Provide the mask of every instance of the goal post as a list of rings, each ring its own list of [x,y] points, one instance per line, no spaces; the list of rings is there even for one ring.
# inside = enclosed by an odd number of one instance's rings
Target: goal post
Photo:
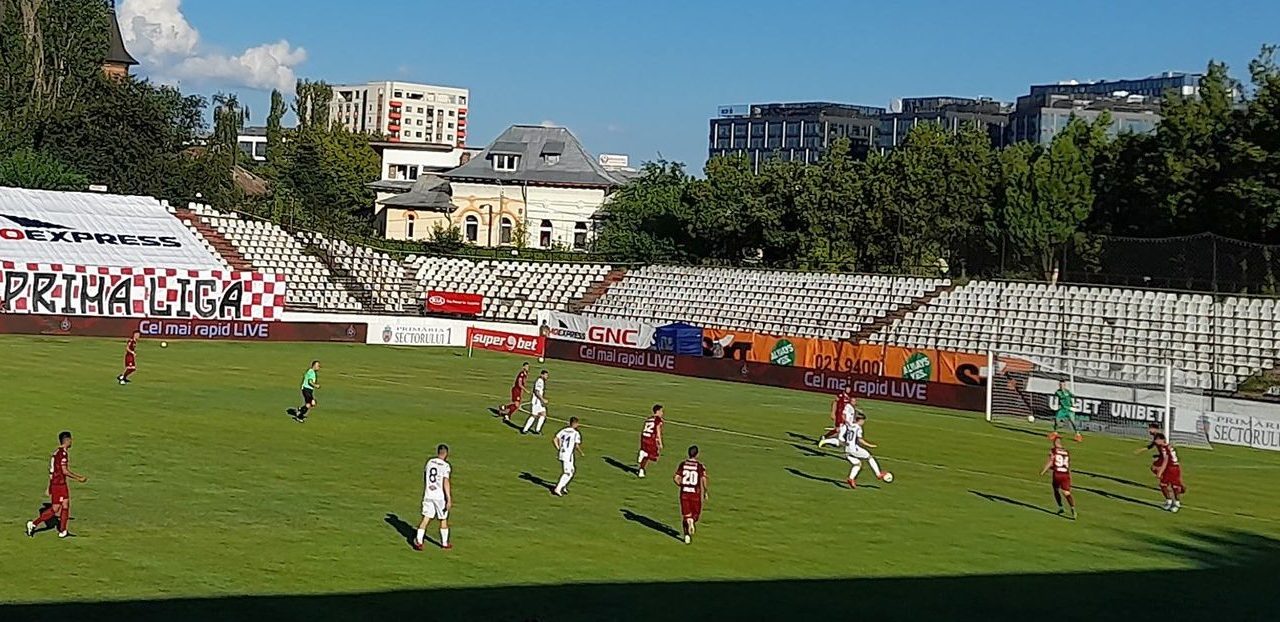
[[[1072,399],[1072,410],[1081,429],[1088,432],[1145,439],[1149,423],[1158,423],[1166,436],[1181,444],[1209,446],[1204,417],[1209,402],[1202,391],[1179,382],[1184,376],[1169,362],[1140,362],[1107,360],[1085,356],[1033,354],[994,350],[988,352],[988,380],[986,388],[986,417],[988,421],[1012,417],[1053,422],[1058,408],[1056,392],[1064,381]]]

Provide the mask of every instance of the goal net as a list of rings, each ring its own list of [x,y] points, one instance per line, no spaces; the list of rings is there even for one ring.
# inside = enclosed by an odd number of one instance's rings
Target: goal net
[[[1054,355],[1036,355],[995,351],[989,354],[986,412],[987,421],[1006,416],[1052,423],[1059,408],[1058,389],[1063,381],[1072,397],[1072,410],[1082,431],[1146,439],[1148,425],[1154,421],[1174,443],[1209,447],[1206,416],[1210,403],[1202,390],[1183,385],[1184,375],[1170,364],[1140,363],[1101,360],[1094,358]],[[1068,423],[1064,432],[1071,431]]]

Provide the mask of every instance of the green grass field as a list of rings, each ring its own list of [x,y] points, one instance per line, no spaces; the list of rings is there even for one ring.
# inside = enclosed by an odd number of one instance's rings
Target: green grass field
[[[0,620],[72,615],[85,619],[348,619],[613,620],[642,619],[1014,619],[1046,614],[1056,619],[1276,619],[1280,542],[1280,456],[1235,448],[1180,451],[1189,492],[1179,515],[1161,512],[1146,455],[1133,455],[1137,442],[1093,436],[1071,448],[1081,519],[1073,522],[1055,515],[1047,479],[1036,476],[1047,452],[1046,430],[1014,422],[989,424],[969,413],[866,402],[867,436],[896,482],[878,485],[867,471],[857,492],[841,486],[849,468],[836,451],[817,452],[811,440],[828,422],[828,396],[548,361],[552,418],[583,418],[584,453],[569,497],[553,498],[535,479],[554,481],[560,473],[549,435],[525,438],[486,411],[505,396],[519,360],[494,354],[467,359],[461,351],[305,344],[142,343],[134,385],[114,384],[123,343],[101,339],[0,338],[0,372],[4,393],[0,450],[0,574]],[[419,519],[423,463],[441,441],[451,445],[456,503],[451,517],[454,551],[412,551],[404,535]],[[28,541],[21,530],[45,499],[48,459],[61,429],[75,431],[71,467],[91,479],[72,488],[74,539],[60,540],[49,530]],[[712,493],[693,546],[677,541],[678,501],[670,477],[685,446],[701,445]],[[635,460],[640,422],[655,401],[667,406],[666,455],[643,481],[618,468]],[[282,411],[296,404],[300,374],[312,358],[322,359],[320,406],[307,424],[295,424]]]

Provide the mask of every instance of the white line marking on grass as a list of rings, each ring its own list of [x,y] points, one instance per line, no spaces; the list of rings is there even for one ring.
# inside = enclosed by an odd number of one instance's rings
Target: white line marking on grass
[[[920,467],[986,477],[994,477],[1027,485],[1043,485],[1042,479],[1012,476],[1004,473],[983,471],[954,466],[923,462],[894,456],[888,453],[878,454],[897,462]],[[718,433],[791,446],[796,443],[790,440],[736,431],[718,427],[675,421],[667,418],[667,423]],[[425,389],[484,398],[489,397],[501,400],[500,396],[487,396],[481,392],[441,387],[411,384],[382,378],[340,373],[339,375],[361,380],[374,381],[392,385]],[[1223,512],[1198,506],[1183,506],[1182,511],[1189,510],[1213,515],[1246,518],[1271,523],[1280,523],[1280,519],[1233,512]],[[559,405],[586,411],[635,418],[647,418],[636,414],[565,402]],[[1012,435],[999,435],[976,432],[968,433],[1008,441],[1030,442]],[[636,431],[598,426],[583,425],[584,427],[631,434]],[[734,443],[727,443],[737,447],[771,451],[776,448]],[[892,420],[894,424],[925,428],[936,431],[937,427]],[[567,420],[548,416],[550,420],[563,422]],[[1272,465],[1257,465],[1265,468]],[[836,457],[840,454],[828,454]],[[964,432],[956,430],[951,432]]]

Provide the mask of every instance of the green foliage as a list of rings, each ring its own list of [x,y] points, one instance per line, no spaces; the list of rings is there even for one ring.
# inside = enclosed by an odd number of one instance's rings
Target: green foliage
[[[32,189],[78,191],[84,191],[89,184],[87,177],[46,154],[34,151],[28,148],[22,148],[0,159],[0,186],[5,186]]]

